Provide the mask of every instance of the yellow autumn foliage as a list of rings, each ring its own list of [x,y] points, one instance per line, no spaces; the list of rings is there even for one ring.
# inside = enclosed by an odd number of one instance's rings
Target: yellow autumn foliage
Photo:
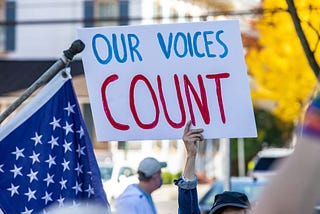
[[[287,5],[285,0],[263,0],[263,7],[265,12],[256,24],[259,34],[259,44],[262,49],[251,49],[246,56],[246,61],[250,75],[251,75],[256,86],[252,88],[252,96],[254,104],[261,103],[261,101],[265,101],[274,103],[273,113],[285,121],[292,122],[296,120],[300,115],[305,104],[312,92],[316,84],[317,80],[315,75],[309,65],[299,39],[295,30],[293,22],[287,10]],[[318,44],[320,37],[320,1],[308,0],[302,1],[295,1],[297,11],[310,46],[316,57],[317,62],[320,63],[320,44]]]

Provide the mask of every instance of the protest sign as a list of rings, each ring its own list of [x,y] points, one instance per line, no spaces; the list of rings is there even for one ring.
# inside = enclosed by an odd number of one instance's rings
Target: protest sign
[[[152,25],[83,28],[78,31],[79,38],[85,43],[86,47],[82,53],[82,58],[97,137],[98,141],[113,140],[176,139],[181,138],[184,126],[188,120],[192,120],[193,126],[204,128],[204,138],[211,138],[256,137],[256,129],[240,33],[238,20],[227,20],[225,21],[215,21],[188,23]]]

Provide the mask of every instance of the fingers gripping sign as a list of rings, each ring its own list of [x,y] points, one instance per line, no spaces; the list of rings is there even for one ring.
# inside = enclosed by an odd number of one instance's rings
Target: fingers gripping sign
[[[187,142],[192,142],[199,141],[203,140],[203,138],[202,134],[203,130],[202,128],[194,129],[190,129],[191,124],[191,120],[189,121],[188,121],[185,127],[184,131],[183,140]]]
[[[191,124],[191,120],[187,122],[187,123],[184,130],[183,139],[188,155],[195,155],[197,152],[197,142],[203,140],[203,136],[202,134],[203,130],[202,128],[194,129],[190,129]]]

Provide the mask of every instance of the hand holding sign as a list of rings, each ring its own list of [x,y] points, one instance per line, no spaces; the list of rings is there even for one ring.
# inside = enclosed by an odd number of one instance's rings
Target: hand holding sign
[[[95,28],[85,28],[79,30],[79,37],[87,45],[82,56],[98,140],[132,140],[155,139],[179,139],[187,120],[191,120],[193,126],[200,126],[204,128],[203,135],[207,138],[234,137],[256,137],[256,132],[241,42],[238,21],[203,22],[195,23],[117,27]]]

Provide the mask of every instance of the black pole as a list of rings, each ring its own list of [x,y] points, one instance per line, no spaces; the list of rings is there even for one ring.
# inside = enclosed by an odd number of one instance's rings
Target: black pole
[[[0,124],[15,110],[29,97],[31,96],[31,94],[43,85],[54,77],[58,72],[69,64],[72,60],[74,56],[82,51],[85,47],[84,43],[80,40],[75,40],[72,44],[69,49],[63,51],[63,56],[58,60],[44,73],[27,89],[25,90],[23,94],[12,103],[0,116]]]

